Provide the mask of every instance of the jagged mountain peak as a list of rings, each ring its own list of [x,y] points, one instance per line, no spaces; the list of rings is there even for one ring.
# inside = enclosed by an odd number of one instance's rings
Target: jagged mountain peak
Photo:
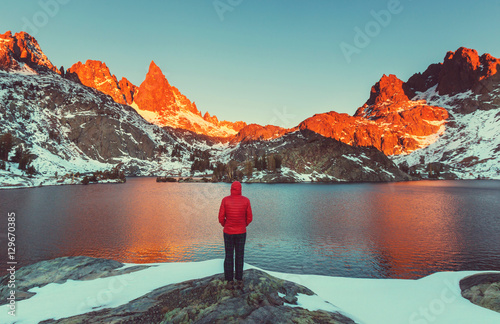
[[[161,112],[167,110],[172,110],[177,111],[180,109],[175,104],[175,98],[171,86],[160,68],[156,65],[154,61],[151,61],[148,72],[146,75],[145,79],[138,88],[138,91],[134,99],[135,103],[139,106],[141,110],[145,110],[155,112]]]
[[[224,162],[230,151],[246,146],[250,155],[246,156],[283,152],[281,147],[295,150],[293,155],[288,153],[289,168],[301,173],[306,169],[302,155],[307,154],[309,161],[320,161],[337,168],[330,160],[335,149],[324,151],[323,143],[334,143],[328,137],[349,145],[354,151],[363,146],[375,147],[396,161],[405,161],[411,166],[430,162],[448,164],[457,170],[459,176],[469,178],[474,177],[471,171],[494,178],[500,178],[499,159],[500,143],[497,139],[500,103],[500,85],[499,60],[489,54],[480,55],[474,50],[463,48],[447,53],[442,63],[432,64],[425,72],[414,75],[405,83],[394,75],[384,75],[372,87],[366,104],[358,109],[354,116],[332,112],[315,115],[303,121],[297,128],[285,129],[275,126],[247,125],[243,122],[230,123],[206,112],[203,116],[194,103],[169,82],[158,65],[152,60],[147,75],[138,88],[124,77],[118,82],[105,63],[95,60],[75,63],[61,79],[57,70],[44,55],[35,39],[28,34],[8,32],[0,36],[0,68],[10,73],[0,72],[0,121],[2,128],[10,131],[38,156],[35,166],[45,172],[56,170],[56,165],[67,165],[66,170],[90,170],[93,166],[87,162],[103,164],[127,161],[132,174],[149,174],[150,170],[172,171],[164,168],[163,162],[169,163],[166,168],[189,168],[187,150],[180,161],[174,161],[172,146],[196,145],[196,150],[218,150],[217,159]],[[301,146],[311,145],[311,136],[302,136],[308,132],[319,137],[315,150],[302,151]],[[343,164],[356,160],[362,169],[369,158],[355,158],[349,153]],[[73,83],[72,74],[77,76],[81,84]],[[54,167],[43,169],[49,159]],[[68,162],[74,159],[86,168]],[[226,137],[220,141],[209,137]],[[193,132],[209,136],[193,136]],[[229,143],[227,147],[213,143]],[[378,173],[369,165],[370,172]],[[132,108],[117,103],[129,104]]]
[[[201,134],[216,137],[228,137],[234,135],[247,124],[240,122],[233,123],[225,121],[221,121],[214,115],[211,116],[208,112],[203,116],[196,106],[195,102],[192,102],[174,86],[171,85],[161,70],[155,62],[151,61],[148,72],[145,79],[138,88],[134,96],[134,100],[133,107],[145,118],[151,122],[161,126],[167,126],[189,130]]]
[[[402,110],[402,108],[409,100],[403,88],[404,82],[392,74],[388,76],[384,74],[381,78],[371,89],[369,98],[364,105],[357,110],[354,116],[357,117],[361,117],[371,119],[377,119],[386,116],[392,112],[399,110]]]
[[[68,77],[76,76],[83,85],[96,89],[111,96],[113,100],[121,104],[126,104],[128,102],[124,93],[123,93],[115,75],[111,75],[110,71],[105,63],[97,60],[92,60],[88,59],[84,64],[80,61],[72,65],[67,71]]]
[[[487,53],[480,56],[476,50],[464,47],[460,47],[455,51],[451,51],[447,52],[442,63],[431,64],[425,72],[414,74],[404,85],[405,90],[411,98],[418,92],[424,92],[437,85],[436,89],[439,95],[453,95],[465,92],[470,90],[477,94],[482,94],[487,93],[492,90],[492,85],[497,83],[500,78],[498,73],[500,60]]]
[[[150,75],[160,75],[164,78],[166,79],[166,78],[159,66],[152,60],[150,63],[148,73]]]
[[[58,68],[53,65],[41,49],[36,39],[32,36],[25,32],[20,32],[13,35],[11,31],[7,31],[6,33],[0,35],[0,70],[9,71],[22,71],[36,73],[35,71],[47,69],[59,74],[61,73]]]
[[[147,72],[144,82],[143,80],[143,84],[145,83],[149,85],[164,86],[166,90],[171,88],[171,86],[169,82],[164,74],[158,65],[152,60],[149,66],[148,73]]]
[[[404,92],[403,87],[403,81],[396,77],[395,75],[391,74],[388,76],[384,74],[378,82],[371,88],[370,97],[366,103],[367,105],[380,104],[389,101],[395,103],[408,100],[408,98]]]
[[[201,134],[219,137],[227,137],[235,134],[247,124],[243,122],[237,122],[219,121],[218,116],[208,114],[203,118],[195,103],[191,101],[175,87],[171,85],[158,65],[152,59],[144,82],[138,87],[124,77],[118,82],[116,76],[112,75],[107,65],[103,61],[89,59],[85,63],[77,62],[67,70],[67,78],[111,96],[115,102],[132,106],[145,118],[149,121],[159,125],[190,130]],[[10,30],[0,36],[0,69],[9,72],[14,71],[33,74],[48,70],[61,74],[42,51],[36,39],[24,31],[13,35]],[[144,114],[144,111],[152,113]]]
[[[466,65],[470,66],[474,70],[480,66],[480,62],[478,53],[475,49],[471,49],[464,47],[459,47],[455,52],[449,51],[445,54],[444,62],[451,61],[456,61],[462,65]],[[465,60],[466,64],[463,63]]]
[[[444,133],[446,120],[449,116],[446,110],[440,107],[427,105],[426,100],[410,100],[405,92],[404,82],[392,74],[388,75],[384,74],[381,78],[371,89],[369,98],[365,104],[357,110],[354,116],[332,112],[316,115],[303,121],[298,127],[302,130],[311,130],[326,137],[330,137],[354,146],[373,146],[389,155],[406,154],[429,145]]]
[[[218,137],[226,137],[234,135],[247,124],[241,122],[233,123],[225,121],[219,121],[217,116],[206,113],[203,118],[194,101],[193,103],[175,87],[171,85],[159,66],[152,60],[149,66],[149,70],[140,86],[136,86],[124,77],[118,82],[105,63],[95,60],[87,60],[85,64],[78,62],[68,69],[68,79],[76,76],[80,83],[109,95],[118,103],[130,105],[144,118],[150,122],[158,125],[189,130],[200,134]]]

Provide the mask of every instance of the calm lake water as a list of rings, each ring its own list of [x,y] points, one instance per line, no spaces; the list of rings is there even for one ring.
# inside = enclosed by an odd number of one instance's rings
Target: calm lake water
[[[270,270],[286,272],[374,278],[417,278],[437,271],[454,270],[500,270],[500,181],[421,181],[423,182],[367,184],[243,184],[243,194],[251,199],[255,220],[248,228],[245,262]],[[22,265],[62,256],[86,255],[136,263],[194,261],[224,257],[222,229],[217,220],[220,200],[230,192],[230,184],[156,183],[154,178],[129,178],[126,184],[108,184],[81,186],[66,186],[11,190],[0,190],[0,207],[5,217],[0,227],[6,234],[7,213],[14,211],[17,216],[16,230],[17,244],[16,256]],[[6,237],[2,234],[1,258],[6,259]]]

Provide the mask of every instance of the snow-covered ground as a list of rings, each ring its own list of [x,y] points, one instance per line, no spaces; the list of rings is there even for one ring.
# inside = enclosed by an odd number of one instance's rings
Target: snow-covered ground
[[[321,309],[329,311],[339,311],[360,323],[370,324],[435,323],[467,323],[496,324],[500,323],[500,314],[473,304],[460,295],[459,281],[463,278],[481,272],[473,271],[436,273],[417,280],[387,279],[365,279],[291,274],[266,271],[271,275],[303,285],[315,292],[317,296],[300,295],[298,301],[299,306],[312,310]],[[16,317],[9,315],[7,305],[0,306],[0,323],[35,323],[51,318],[58,319],[101,309],[119,306],[162,286],[221,273],[223,268],[223,259],[216,259],[199,262],[173,263],[157,263],[146,269],[118,276],[82,281],[69,280],[62,284],[52,283],[40,288],[36,287],[31,289],[36,295],[28,299],[16,302]],[[260,269],[245,263],[245,269]]]
[[[281,170],[279,174],[266,171],[257,171],[255,168],[251,179],[249,179],[245,176],[243,180],[245,182],[272,182],[271,178],[272,179],[280,177],[288,179],[289,181],[300,182],[314,182],[323,181],[342,182],[346,182],[346,180],[336,178],[332,176],[325,173],[321,173],[316,171],[312,171],[308,173],[300,173],[287,167],[281,167]],[[307,165],[306,170],[310,169]]]

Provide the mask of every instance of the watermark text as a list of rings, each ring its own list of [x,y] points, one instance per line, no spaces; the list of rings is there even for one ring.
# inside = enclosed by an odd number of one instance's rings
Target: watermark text
[[[30,20],[28,17],[23,17],[22,20],[23,23],[22,30],[28,33],[33,36],[36,36],[40,30],[48,24],[51,18],[53,18],[59,13],[61,5],[65,5],[71,1],[69,0],[39,0],[38,4],[41,9],[34,13]]]
[[[8,310],[8,314],[12,316],[16,316],[16,267],[17,263],[16,258],[16,214],[13,212],[8,212],[7,215],[7,265],[8,279],[7,286],[9,289],[7,294]]]
[[[224,21],[224,17],[227,12],[231,12],[244,1],[242,0],[214,0],[212,4],[220,20],[220,21]]]
[[[378,11],[372,10],[371,9],[370,14],[373,19],[367,22],[363,28],[356,26],[354,29],[355,32],[352,43],[346,42],[340,42],[340,48],[348,64],[352,62],[352,56],[355,54],[360,54],[364,48],[365,48],[370,44],[372,39],[376,37],[381,33],[382,29],[387,27],[391,22],[393,16],[401,13],[404,7],[399,0],[388,0],[386,8]]]

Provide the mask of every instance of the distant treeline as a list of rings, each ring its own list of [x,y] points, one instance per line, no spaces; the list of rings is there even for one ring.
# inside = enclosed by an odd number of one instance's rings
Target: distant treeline
[[[18,163],[18,169],[24,171],[30,176],[36,174],[36,170],[31,164],[33,160],[33,156],[29,150],[25,150],[22,144],[17,145],[14,155],[9,159],[9,155],[11,151],[15,145],[15,139],[10,132],[6,132],[0,136],[0,169],[4,170],[8,169],[7,168],[6,162]]]
[[[205,177],[199,180],[196,180],[191,177],[177,179],[173,177],[164,176],[166,177],[159,176],[156,178],[156,182],[210,182],[211,180]]]
[[[124,172],[125,171],[120,170],[123,163],[120,163],[110,170],[102,171],[98,171],[94,172],[91,176],[84,176],[84,177],[81,182],[82,184],[86,185],[90,183],[98,183],[99,181],[106,180],[119,180],[119,182],[124,183],[126,182],[126,178]]]

